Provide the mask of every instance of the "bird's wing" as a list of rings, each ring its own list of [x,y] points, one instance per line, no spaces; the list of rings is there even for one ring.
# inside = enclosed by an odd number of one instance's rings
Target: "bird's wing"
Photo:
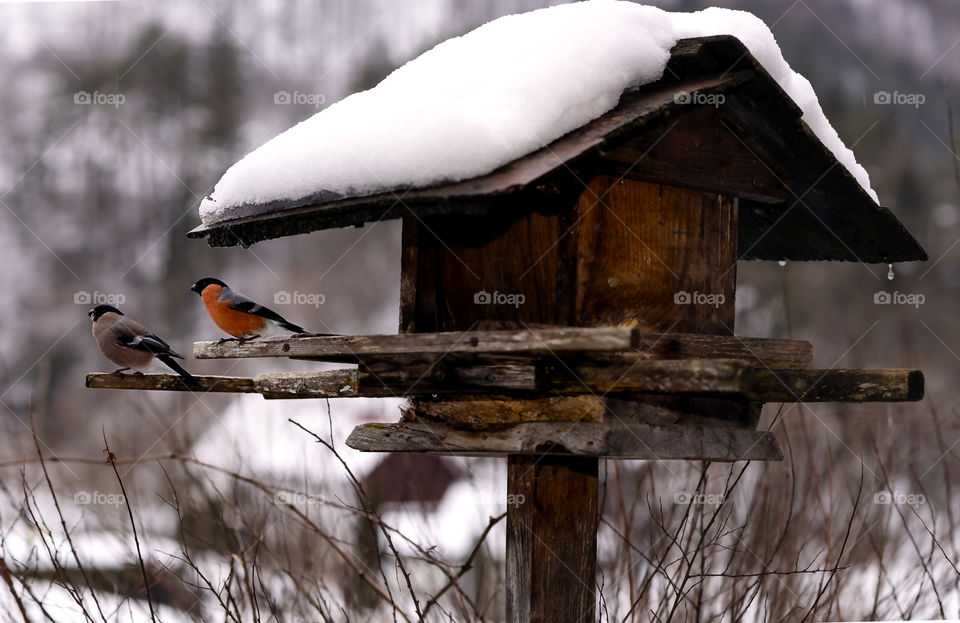
[[[219,299],[230,301],[230,309],[258,316],[281,323],[288,323],[285,319],[277,313],[270,309],[261,305],[249,298],[228,288],[223,288]]]
[[[152,334],[148,335],[118,335],[116,342],[118,345],[137,350],[145,351],[158,355],[163,354],[175,357],[182,358],[182,356],[178,354],[162,339]]]
[[[113,325],[113,329],[116,339],[116,344],[124,347],[156,354],[165,354],[175,357],[182,358],[182,356],[176,353],[169,344],[142,325],[132,320],[124,318]]]

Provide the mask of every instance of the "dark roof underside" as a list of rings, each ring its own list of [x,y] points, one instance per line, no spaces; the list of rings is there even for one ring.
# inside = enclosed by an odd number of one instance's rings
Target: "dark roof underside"
[[[401,188],[371,196],[335,198],[319,195],[295,201],[237,207],[237,218],[194,229],[189,237],[206,238],[211,246],[234,246],[323,229],[351,226],[408,215],[489,214],[580,190],[593,174],[603,172],[739,196],[739,251],[742,259],[895,262],[927,259],[926,253],[889,210],[877,205],[800,118],[800,110],[736,38],[724,36],[683,40],[675,46],[663,80],[624,95],[616,108],[543,148],[478,178],[426,188]],[[724,96],[721,106],[675,103],[678,91]]]

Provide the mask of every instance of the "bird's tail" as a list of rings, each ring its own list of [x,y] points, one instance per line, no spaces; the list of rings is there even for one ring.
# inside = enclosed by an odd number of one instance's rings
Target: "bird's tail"
[[[182,377],[187,385],[193,389],[202,390],[207,390],[206,386],[188,372],[170,356],[165,354],[157,355],[157,359],[169,367]]]
[[[306,333],[305,329],[288,321],[284,320],[277,323],[282,328],[293,333]]]
[[[305,329],[288,321],[277,322],[280,327],[295,334],[299,334],[303,336],[316,337],[326,337],[335,336],[338,334],[326,333],[315,333],[308,331]]]

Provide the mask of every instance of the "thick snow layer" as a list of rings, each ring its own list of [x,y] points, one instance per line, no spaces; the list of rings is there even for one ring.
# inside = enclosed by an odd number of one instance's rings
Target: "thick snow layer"
[[[769,28],[757,17],[747,12],[715,8],[693,13],[674,13],[625,1],[589,0],[496,19],[461,37],[448,39],[392,73],[374,88],[347,97],[267,142],[231,167],[199,208],[204,224],[238,216],[236,207],[297,200],[311,195],[356,196],[404,187],[418,187],[479,176],[545,145],[613,108],[624,91],[659,79],[678,39],[730,33],[742,42],[803,111],[803,120],[876,201],[868,176],[825,117],[810,82],[789,68]]]

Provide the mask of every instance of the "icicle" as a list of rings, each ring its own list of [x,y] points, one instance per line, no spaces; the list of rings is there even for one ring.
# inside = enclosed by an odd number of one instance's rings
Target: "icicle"
[[[785,260],[781,260],[779,261],[778,262],[779,266],[784,267],[787,265],[787,261]]]
[[[887,279],[892,281],[894,278],[894,273],[893,266],[892,264],[888,264],[888,268]]]

